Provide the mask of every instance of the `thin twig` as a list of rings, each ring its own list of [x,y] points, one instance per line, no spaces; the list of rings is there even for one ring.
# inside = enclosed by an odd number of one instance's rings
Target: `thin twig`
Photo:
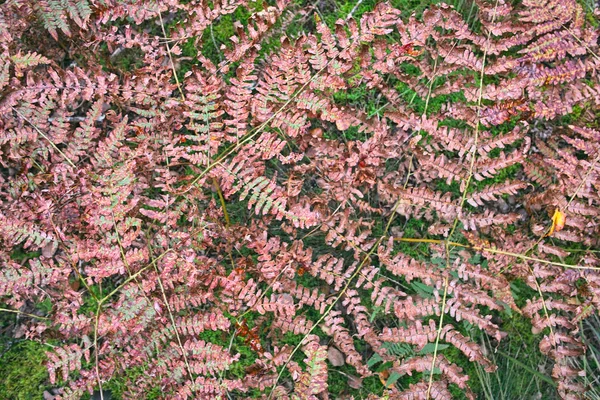
[[[156,258],[154,259],[147,265],[142,268],[123,282],[112,291],[101,299],[98,301],[102,304],[111,297],[115,294],[119,292],[123,287],[136,278],[148,269],[155,265],[162,258],[169,253],[173,251],[173,249],[168,249],[161,254]]]
[[[0,312],[14,313],[17,314],[27,316],[33,318],[45,320],[49,320],[50,318],[24,312],[17,310],[8,309],[4,308],[0,308]]]
[[[98,302],[98,304],[95,316],[94,331],[94,342],[95,364],[96,376],[99,388],[99,391],[101,400],[104,400],[102,382],[100,378],[99,367],[99,360],[98,337],[98,331],[99,319],[101,311],[102,304]]]
[[[70,160],[68,156],[55,145],[49,137],[45,134],[31,121],[24,115],[14,107],[11,107],[14,112],[22,119],[31,125],[36,131],[40,135],[49,142],[52,147],[60,154],[71,167],[76,168],[75,164]]]
[[[176,84],[179,92],[184,102],[186,100],[185,96],[182,90],[181,86],[173,60],[170,47],[169,42],[165,42],[164,45],[165,44],[173,73]],[[164,37],[168,37],[167,36],[163,22],[162,16],[160,12],[158,12],[159,20]]]

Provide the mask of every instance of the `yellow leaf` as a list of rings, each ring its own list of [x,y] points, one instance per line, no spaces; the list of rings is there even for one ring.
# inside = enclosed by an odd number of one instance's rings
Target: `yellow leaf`
[[[549,232],[546,236],[550,236],[555,232],[557,232],[563,229],[566,221],[566,214],[561,211],[557,208],[554,213],[552,217],[552,225]]]

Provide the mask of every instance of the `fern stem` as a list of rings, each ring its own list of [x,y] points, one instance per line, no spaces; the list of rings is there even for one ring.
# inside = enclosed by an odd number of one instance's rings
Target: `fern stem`
[[[231,226],[230,219],[225,200],[222,191],[218,182],[216,178],[213,178],[213,184],[215,187],[217,191],[220,203],[223,210],[223,211],[227,229]],[[230,260],[232,268],[233,269],[235,269],[235,263],[230,249],[228,249],[228,256]]]
[[[443,326],[443,322],[446,310],[445,309],[447,300],[448,284],[448,275],[446,275],[444,279],[444,290],[443,294],[439,320],[434,349],[431,365],[426,395],[426,399],[429,399],[433,382],[433,374],[434,374],[436,359],[437,361],[438,348]],[[448,255],[449,250],[446,248],[446,256],[448,260],[449,253]],[[446,262],[449,264],[449,261]]]
[[[592,270],[600,270],[600,267],[573,265],[557,262],[550,261],[533,257],[527,256],[523,254],[510,252],[494,248],[490,248],[481,246],[475,246],[467,245],[455,242],[436,239],[406,238],[399,238],[397,237],[393,240],[398,241],[416,243],[426,243],[441,244],[448,243],[448,245],[460,247],[493,254],[497,254],[509,256],[529,261],[537,262],[550,265],[573,269]]]
[[[52,213],[49,218],[54,231],[57,236],[58,240],[62,246],[65,253],[68,259],[72,269],[75,275],[83,285],[94,300],[98,301],[98,298],[87,283],[79,271],[72,258],[65,243],[64,242],[53,220]]]
[[[568,208],[583,187],[587,181],[587,180],[591,174],[594,170],[596,165],[600,159],[600,152],[596,157],[595,159],[586,172],[580,183],[577,188],[573,194],[570,198],[565,209],[569,209]]]
[[[188,359],[186,351],[182,343],[181,338],[177,329],[177,326],[168,301],[162,280],[160,277],[160,273],[155,263],[154,268],[157,275],[157,278],[165,306],[169,315],[170,321],[172,325],[177,341],[178,346],[182,352],[182,354],[190,380],[193,381],[194,379],[193,373],[190,365]]]

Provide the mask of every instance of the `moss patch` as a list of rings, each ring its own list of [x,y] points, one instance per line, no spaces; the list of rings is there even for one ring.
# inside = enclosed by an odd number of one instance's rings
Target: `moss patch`
[[[44,364],[46,360],[45,347],[41,344],[27,340],[14,344],[0,344],[0,399],[4,400],[39,399],[43,399],[43,392],[47,389],[49,376],[46,368]]]

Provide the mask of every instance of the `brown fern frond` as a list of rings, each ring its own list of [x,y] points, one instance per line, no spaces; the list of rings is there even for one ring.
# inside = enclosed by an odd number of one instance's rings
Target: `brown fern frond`
[[[528,183],[517,181],[507,181],[505,182],[488,186],[481,191],[471,194],[467,199],[468,203],[475,207],[484,205],[483,201],[493,201],[497,200],[499,196],[506,194],[512,195],[516,195],[520,189],[528,188]]]

